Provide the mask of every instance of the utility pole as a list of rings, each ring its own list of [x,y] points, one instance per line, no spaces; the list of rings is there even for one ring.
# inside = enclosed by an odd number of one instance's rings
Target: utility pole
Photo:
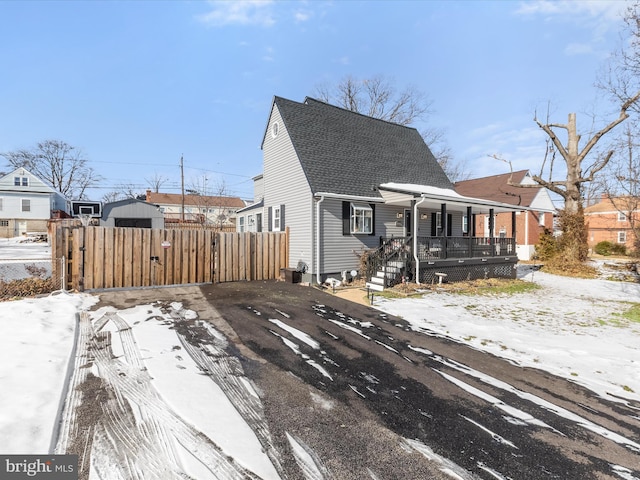
[[[181,155],[180,163],[181,175],[181,219],[183,224],[185,219],[184,217],[185,209],[185,201],[184,180],[184,172],[183,159],[183,155]]]

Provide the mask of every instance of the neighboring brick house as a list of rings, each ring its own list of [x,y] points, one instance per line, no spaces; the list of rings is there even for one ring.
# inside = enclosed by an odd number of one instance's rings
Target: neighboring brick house
[[[640,200],[634,197],[610,197],[604,194],[599,202],[586,208],[584,212],[588,230],[588,242],[591,249],[600,241],[608,241],[613,243],[624,244],[628,250],[634,250],[635,236],[633,232],[634,224],[637,229],[640,224]]]
[[[236,212],[240,209],[245,207],[246,203],[238,197],[194,195],[190,194],[182,196],[181,194],[160,193],[146,190],[146,201],[159,206],[164,215],[165,223],[177,223],[183,220],[188,223],[209,224],[226,227],[235,226]]]
[[[553,231],[553,221],[556,210],[547,189],[540,187],[518,187],[509,185],[509,180],[512,174],[512,183],[536,185],[527,169],[515,172],[457,182],[454,189],[462,195],[525,207],[527,209],[516,213],[516,248],[519,260],[528,260],[532,258],[541,233],[546,228]],[[495,217],[495,231],[498,236],[512,237],[512,218],[510,213],[497,213]],[[475,218],[475,236],[489,236],[488,214],[478,214]]]

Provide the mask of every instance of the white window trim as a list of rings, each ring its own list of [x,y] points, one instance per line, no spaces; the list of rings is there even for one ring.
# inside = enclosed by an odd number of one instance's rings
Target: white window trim
[[[366,204],[352,202],[350,206],[350,230],[351,234],[369,235],[373,233],[373,210],[370,205]],[[367,217],[369,218],[368,227],[361,230],[357,230],[357,219],[360,218],[364,228],[367,223],[366,221]]]
[[[627,221],[627,216],[624,212],[620,212],[619,210],[618,214],[617,219],[619,222],[623,222]]]
[[[272,209],[272,231],[281,231],[281,217],[280,215],[281,211],[280,206],[274,206]]]
[[[239,230],[240,232],[244,232],[245,230],[245,221],[244,223],[245,217],[241,216],[239,218],[238,216],[239,226]]]
[[[25,186],[29,186],[29,181],[28,177],[22,176],[15,176],[14,179],[14,186],[20,186],[24,187]],[[16,182],[17,179],[17,184]]]
[[[539,212],[539,225],[544,226],[545,224],[545,212],[541,212],[543,211]]]
[[[21,212],[31,212],[31,200],[29,199],[21,199],[20,206],[21,204]],[[25,209],[25,203],[23,202],[28,202],[28,209]]]
[[[462,232],[465,233],[469,233],[469,219],[467,215],[463,215],[462,218]]]
[[[617,240],[618,240],[617,243],[624,244],[626,243],[627,239],[626,235],[626,231],[618,231]]]

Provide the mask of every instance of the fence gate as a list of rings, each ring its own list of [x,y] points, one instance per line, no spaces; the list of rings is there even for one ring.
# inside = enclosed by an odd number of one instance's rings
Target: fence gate
[[[279,277],[280,269],[288,267],[288,232],[240,233],[223,233],[200,229],[185,230],[83,226],[70,226],[62,225],[56,227],[52,235],[53,278],[64,278],[67,289],[80,291],[98,289],[156,286],[201,283],[275,279]]]
[[[289,231],[288,226],[284,232],[268,232],[220,233],[216,234],[214,267],[216,283],[246,280],[246,281],[275,279],[279,278],[281,269],[288,268],[289,248]]]

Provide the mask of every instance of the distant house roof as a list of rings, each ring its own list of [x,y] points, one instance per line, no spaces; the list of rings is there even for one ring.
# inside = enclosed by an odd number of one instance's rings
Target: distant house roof
[[[108,202],[103,204],[103,211],[105,211],[125,205],[140,205],[145,207],[152,207],[158,210],[158,205],[142,200],[135,198],[125,198],[127,199],[116,200],[118,201]]]
[[[543,187],[539,186],[531,187],[520,187],[509,185],[509,180],[512,174],[512,182],[519,184],[528,176],[528,169],[515,172],[496,175],[461,181],[455,183],[455,190],[460,194],[466,196],[484,199],[497,202],[527,207],[531,206],[533,201]]]
[[[585,215],[597,213],[607,213],[618,212],[619,210],[636,210],[639,201],[634,197],[622,196],[610,198],[612,197],[603,196],[600,202],[589,206],[584,209]]]
[[[264,198],[259,201],[251,204],[239,210],[238,209],[238,213],[241,213],[260,208],[264,208]]]
[[[416,129],[359,114],[307,97],[303,104],[275,96],[274,103],[277,107],[313,193],[329,193],[369,197],[381,197],[376,188],[381,184],[391,182],[421,184],[447,189],[454,187]]]
[[[0,189],[7,191],[37,193],[45,193],[47,194],[56,193],[62,196],[63,195],[43,180],[23,167],[20,167],[7,174],[0,174]],[[16,186],[13,179],[17,176],[27,176],[34,180],[25,185],[21,184]]]
[[[233,208],[242,208],[246,205],[244,201],[238,197],[218,196],[209,196],[193,195],[189,194],[184,196],[184,204],[191,206],[201,206],[205,205],[218,207]],[[174,194],[154,192],[147,190],[146,195],[146,201],[152,203],[162,205],[182,205],[182,194]]]

